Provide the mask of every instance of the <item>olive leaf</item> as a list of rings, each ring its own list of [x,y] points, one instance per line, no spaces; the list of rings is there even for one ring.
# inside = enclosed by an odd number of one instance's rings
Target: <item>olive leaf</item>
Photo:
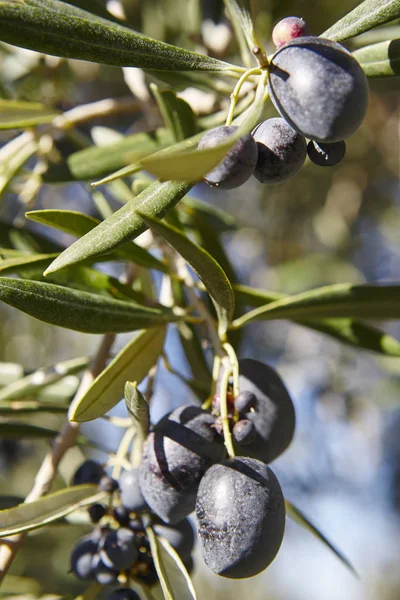
[[[232,69],[232,65],[213,58],[167,44],[134,32],[130,29],[101,18],[96,18],[85,11],[77,9],[71,11],[68,4],[57,0],[47,0],[47,2],[27,1],[23,3],[0,2],[0,41],[51,55],[84,60],[118,66],[147,68],[154,69],[156,64],[158,70],[171,70],[228,71]]]
[[[0,386],[5,386],[10,384],[20,379],[24,376],[24,371],[23,366],[17,363],[5,362],[0,362]]]
[[[128,302],[108,298],[87,292],[79,291],[53,284],[26,280],[20,280],[3,277],[0,281],[0,300],[44,322],[70,329],[87,333],[127,332],[175,321],[180,319],[169,309],[151,309],[140,305],[132,301]]]
[[[258,85],[257,92],[253,104],[232,124],[238,126],[235,132],[218,145],[202,149],[193,148],[194,141],[192,137],[186,147],[177,146],[159,151],[138,161],[142,168],[162,179],[177,180],[184,180],[199,181],[219,163],[237,140],[252,131],[258,121],[263,108],[266,88],[265,79],[261,78]]]
[[[193,184],[186,182],[169,181],[163,182],[156,181],[138,196],[127,203],[111,216],[106,219],[60,254],[45,272],[47,274],[96,256],[109,252],[124,243],[133,239],[146,230],[146,225],[136,212],[139,210],[148,216],[161,218],[178,203],[181,198],[190,190]]]
[[[27,414],[40,413],[44,412],[54,414],[66,414],[68,410],[67,406],[62,406],[58,404],[54,404],[47,402],[43,403],[36,400],[30,400],[26,401],[21,401],[0,403],[0,415],[3,416]],[[52,431],[52,435],[48,437],[53,437],[56,433]],[[18,436],[20,432],[18,429]]]
[[[97,485],[79,485],[49,494],[31,503],[24,503],[11,508],[0,511],[0,536],[3,537],[35,529],[44,526],[61,518],[82,507],[103,501],[107,496],[106,492],[99,492]]]
[[[227,326],[232,317],[234,309],[234,294],[228,278],[222,268],[212,256],[202,248],[193,242],[184,234],[179,229],[157,219],[149,217],[139,213],[145,223],[166,240],[187,261],[203,282],[215,305],[221,325],[223,331],[226,331]]]
[[[57,229],[74,236],[81,237],[96,227],[101,221],[84,213],[69,210],[53,209],[46,209],[27,212],[25,215],[28,219]],[[128,260],[147,268],[153,268],[166,272],[168,268],[161,261],[154,257],[145,249],[132,242],[130,242],[122,247],[115,250],[112,254],[102,258],[107,258],[107,260]]]
[[[17,175],[29,158],[34,155],[37,150],[37,142],[29,136],[29,132],[25,132],[25,133],[12,140],[0,149],[0,197],[15,175]]]
[[[163,128],[154,131],[137,133],[125,136],[119,141],[104,147],[93,146],[76,152],[67,157],[61,164],[50,164],[43,175],[43,181],[50,183],[73,181],[89,181],[98,179],[129,165],[140,159],[173,143],[174,139],[170,131]]]
[[[333,319],[295,320],[298,324],[312,329],[328,335],[346,344],[362,349],[390,356],[400,356],[400,343],[394,338],[387,333],[353,318],[335,318]],[[285,295],[253,288],[246,286],[235,284],[233,287],[235,294],[237,303],[246,304],[250,306],[261,307],[284,298]]]
[[[179,598],[188,590],[193,600],[197,598],[195,590],[189,574],[179,555],[164,536],[156,536],[159,543],[159,545],[164,552],[164,561],[167,567],[167,571],[173,587],[179,594],[177,597]]]
[[[251,9],[250,0],[224,0],[225,5],[233,26],[240,48],[242,58],[248,67],[252,66],[254,63],[254,56],[251,51],[256,47],[260,47],[260,42],[255,32],[254,25],[251,14]]]
[[[162,547],[156,535],[151,527],[147,527],[146,532],[150,545],[151,554],[153,558],[154,564],[164,596],[164,600],[179,600],[174,594],[174,591],[170,582],[167,569],[164,560],[165,560],[165,556],[162,550]]]
[[[149,405],[141,392],[137,389],[137,382],[131,382],[129,381],[125,383],[124,394],[126,406],[132,419],[135,430],[135,435],[133,451],[131,458],[132,465],[135,467],[139,466],[141,461],[143,445],[148,433],[150,425],[150,412]]]
[[[70,406],[69,417],[70,421],[84,422],[102,416],[123,398],[125,382],[130,379],[134,379],[138,384],[147,375],[150,369],[156,362],[163,348],[166,331],[165,327],[159,327],[154,329],[138,333],[116,356],[102,373],[97,377],[84,395],[76,398]]]
[[[339,42],[363,33],[373,28],[391,21],[400,17],[400,0],[365,0],[327,30],[321,34],[321,37],[330,39]]]
[[[60,113],[40,103],[0,99],[0,130],[19,128],[27,128],[44,123],[52,122],[50,121]]]
[[[206,225],[216,231],[221,233],[229,231],[233,231],[237,229],[237,224],[235,218],[230,214],[219,207],[210,204],[192,196],[186,196],[179,205],[180,218],[185,225],[190,224],[198,218],[201,218]]]
[[[357,50],[352,54],[358,61],[368,77],[384,77],[400,75],[400,39],[389,40],[364,47]]]
[[[76,373],[87,367],[89,363],[89,358],[85,356],[57,363],[49,367],[45,367],[37,370],[33,373],[16,381],[12,382],[0,390],[0,402],[9,401],[26,397],[26,396],[35,394],[39,390],[54,382],[58,381],[68,375]]]
[[[154,84],[149,84],[156,101],[166,127],[171,133],[175,142],[178,142],[192,136],[196,133],[196,120],[193,111],[188,103],[181,98],[177,97],[175,92],[171,90],[161,90]]]
[[[304,320],[313,322],[317,319],[325,318],[329,319],[338,318],[400,319],[400,286],[392,285],[356,285],[343,283],[327,286],[280,299],[249,312],[233,322],[233,328],[241,327],[247,323],[257,320],[281,319]]]
[[[310,532],[331,550],[348,569],[358,578],[358,575],[351,563],[326,537],[316,526],[312,524],[302,511],[301,511],[291,502],[285,499],[285,505],[288,516]]]

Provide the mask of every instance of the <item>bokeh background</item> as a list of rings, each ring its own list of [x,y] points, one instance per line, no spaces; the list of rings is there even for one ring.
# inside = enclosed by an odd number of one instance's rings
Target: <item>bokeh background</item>
[[[198,551],[193,579],[200,599],[309,600],[397,600],[400,595],[400,359],[379,357],[344,346],[331,339],[291,323],[276,321],[247,326],[241,343],[240,355],[266,361],[277,367],[293,397],[297,416],[297,429],[293,445],[273,466],[286,496],[307,514],[352,563],[360,578],[356,578],[321,542],[289,520],[281,551],[272,566],[254,579],[232,582],[213,575],[205,566]],[[236,231],[223,234],[224,247],[240,283],[284,293],[293,293],[336,282],[388,282],[400,279],[399,79],[372,81],[369,111],[363,127],[348,141],[346,160],[333,169],[322,169],[308,163],[293,180],[281,186],[264,186],[253,180],[227,194],[198,184],[192,194],[228,211],[239,223]],[[136,84],[127,85],[121,69],[89,63],[48,57],[0,44],[0,95],[7,98],[35,100],[66,110],[80,104],[112,97],[133,96]],[[122,0],[110,0],[106,7],[113,12],[123,11],[134,28],[159,39],[239,62],[237,49],[219,0]],[[73,597],[85,588],[68,573],[70,552],[76,539],[89,528],[65,523],[43,529],[32,535],[18,556],[0,592],[0,596],[47,597]],[[44,365],[94,352],[100,338],[48,326],[1,304],[0,360],[30,372]],[[271,27],[284,16],[301,15],[317,36],[358,3],[340,0],[254,1],[257,32],[271,52]],[[46,442],[0,439],[0,488],[3,495],[24,497],[30,488],[47,447]],[[98,215],[85,183],[43,186],[29,201],[29,209],[62,207]],[[98,140],[111,135],[110,128],[120,134],[137,132],[157,123],[158,113],[140,110],[135,113],[101,119],[82,126],[82,132]],[[152,410],[155,421],[168,410],[184,402],[195,401],[189,389],[181,381],[161,368],[157,378]],[[22,225],[27,200],[19,194],[25,181],[16,181],[3,197],[0,212],[1,221]],[[117,447],[121,431],[100,419],[84,428],[88,436],[112,451]],[[172,327],[166,348],[173,366],[189,376],[189,370]],[[221,98],[215,95],[195,96],[186,95],[198,110],[221,105]],[[100,0],[79,0],[73,3],[103,13],[106,4]],[[352,48],[387,35],[380,29],[350,43]],[[40,416],[40,424],[59,428],[61,416]],[[383,323],[382,328],[400,339],[399,323]],[[72,395],[79,379],[72,375],[62,386]],[[4,386],[10,376],[10,368],[0,366],[0,383]],[[81,458],[71,452],[65,471]],[[29,228],[49,237],[52,233],[31,224]],[[10,139],[15,132],[1,133],[0,145]],[[124,335],[118,338],[117,349],[130,338]],[[390,25],[397,38],[400,28],[396,22]],[[97,450],[94,455],[103,461],[106,455]],[[124,415],[124,407],[118,406],[114,413]],[[271,106],[266,114],[275,114]]]

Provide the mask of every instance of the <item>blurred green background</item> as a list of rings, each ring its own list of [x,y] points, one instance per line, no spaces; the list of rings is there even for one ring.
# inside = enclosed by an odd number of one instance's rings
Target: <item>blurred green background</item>
[[[399,597],[400,505],[400,360],[357,351],[301,327],[278,321],[247,326],[239,354],[268,361],[278,368],[295,400],[298,423],[294,444],[273,467],[282,482],[285,495],[306,512],[353,563],[361,578],[357,581],[327,549],[306,532],[289,521],[282,550],[269,570],[254,579],[234,582],[210,574],[197,553],[194,583],[200,599],[306,600],[394,600]],[[224,244],[240,283],[291,294],[333,282],[386,282],[400,280],[399,79],[371,81],[370,107],[364,124],[348,142],[345,160],[333,169],[322,169],[308,162],[294,179],[281,186],[264,186],[253,180],[228,194],[198,184],[193,194],[231,213],[240,224],[236,232],[224,234]],[[120,68],[49,57],[0,44],[0,95],[6,98],[35,100],[67,110],[81,103],[132,95]],[[135,29],[175,44],[239,62],[236,45],[219,0],[109,0],[107,10],[125,15]],[[75,597],[85,586],[68,574],[69,554],[76,539],[89,529],[81,525],[62,524],[42,529],[28,538],[0,592],[0,597]],[[21,364],[26,372],[56,361],[93,353],[99,338],[48,326],[1,304],[0,361]],[[353,1],[253,1],[256,28],[269,53],[273,50],[270,40],[272,26],[284,16],[303,16],[315,36],[321,33],[358,3]],[[2,200],[0,215],[2,222],[21,224],[26,207],[47,208],[61,207],[97,214],[90,195],[84,184],[44,185],[37,194],[21,196],[25,181],[16,181]],[[0,493],[24,497],[30,489],[47,447],[46,442],[0,440]],[[136,113],[104,118],[82,126],[83,134],[110,136],[103,126],[124,134],[143,130],[160,122],[158,114],[141,107]],[[188,389],[164,371],[157,381],[154,418],[192,398]],[[103,444],[115,450],[120,432],[110,425],[95,422],[85,430],[94,441],[101,434]],[[213,95],[197,97],[186,95],[197,110],[226,106],[226,99]],[[168,346],[174,367],[188,371],[172,332]],[[101,0],[78,0],[73,3],[104,16],[107,7]],[[61,425],[62,416],[40,416],[40,425],[56,429]],[[351,42],[350,48],[380,38],[379,29]],[[399,323],[381,325],[400,339]],[[70,471],[81,455],[69,456],[65,471]],[[0,145],[13,137],[16,132],[1,132]],[[60,149],[68,152],[68,140],[60,140]],[[71,396],[78,378],[70,377]],[[400,26],[394,22],[393,26],[397,38]],[[130,336],[120,336],[118,347]],[[270,106],[265,115],[275,114]]]

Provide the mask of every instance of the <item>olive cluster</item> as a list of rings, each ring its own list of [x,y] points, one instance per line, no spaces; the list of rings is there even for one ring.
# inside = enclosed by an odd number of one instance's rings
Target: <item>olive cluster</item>
[[[86,460],[75,473],[72,481],[73,485],[88,483],[97,484],[100,488],[112,494],[110,505],[94,504],[88,508],[90,519],[96,526],[90,534],[84,536],[78,540],[71,554],[71,571],[81,580],[94,580],[103,585],[112,585],[122,581],[125,586],[131,581],[151,586],[158,582],[158,577],[152,556],[150,545],[146,532],[146,526],[151,525],[156,535],[164,537],[177,552],[189,573],[194,565],[191,556],[194,544],[194,531],[189,521],[185,519],[173,526],[164,522],[151,512],[140,490],[138,482],[138,468],[123,472],[117,481],[106,475],[102,466],[94,460]],[[108,600],[140,600],[138,593],[129,587],[119,587],[108,596]]]
[[[195,509],[197,518],[198,534],[205,562],[215,572],[225,577],[240,578],[253,576],[267,567],[277,554],[283,537],[285,521],[284,498],[278,481],[267,464],[281,454],[289,444],[294,434],[295,414],[291,399],[282,381],[273,368],[251,359],[239,360],[239,394],[234,398],[232,389],[228,395],[230,422],[236,454],[235,458],[227,458],[222,431],[218,396],[214,398],[212,410],[208,411],[192,405],[181,406],[166,416],[152,429],[145,442],[139,474],[139,485],[145,500],[153,512],[168,524],[178,524]]]
[[[290,17],[278,23],[273,32],[273,40],[278,47],[268,67],[269,74],[268,81],[269,94],[274,105],[281,117],[268,119],[258,124],[252,132],[238,140],[229,151],[221,163],[205,176],[205,180],[209,185],[225,189],[231,189],[240,186],[253,175],[262,183],[275,184],[287,181],[300,170],[308,154],[311,161],[320,166],[333,166],[339,163],[345,155],[346,147],[345,140],[357,130],[365,116],[368,103],[368,85],[366,76],[356,59],[341,45],[326,39],[309,36],[304,21],[295,17]],[[231,125],[217,127],[207,132],[200,141],[198,148],[214,147],[236,132],[237,128]]]

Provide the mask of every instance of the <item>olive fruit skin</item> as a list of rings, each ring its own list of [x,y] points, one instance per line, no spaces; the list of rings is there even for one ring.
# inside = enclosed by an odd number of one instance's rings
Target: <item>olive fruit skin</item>
[[[235,442],[245,445],[254,442],[257,436],[257,431],[253,422],[247,419],[243,419],[236,422],[234,426],[232,431],[232,435]]]
[[[301,37],[308,36],[308,28],[303,18],[291,16],[293,17],[287,17],[278,22],[275,26],[272,33],[272,40],[276,47],[280,47],[291,40]]]
[[[105,474],[104,468],[97,462],[89,459],[84,462],[77,470],[74,475],[72,479],[71,485],[94,484],[99,484]]]
[[[93,559],[97,551],[98,543],[90,534],[79,539],[71,554],[70,562],[71,564],[71,570],[75,576],[82,580],[89,580],[94,578]]]
[[[107,512],[106,508],[102,505],[98,503],[93,505],[88,508],[89,517],[90,517],[92,523],[97,523],[104,517]]]
[[[119,572],[117,569],[107,566],[102,560],[99,554],[95,554],[92,561],[92,566],[95,578],[100,585],[108,585],[115,582],[117,579]]]
[[[330,143],[343,140],[353,134],[361,124],[365,116],[368,104],[368,85],[366,76],[356,59],[340,44],[324,39],[309,36],[293,40],[278,49],[271,61],[268,87],[272,101],[280,114],[294,130],[309,139],[324,143]]]
[[[251,577],[263,571],[274,559],[281,545],[285,527],[285,508],[283,494],[279,483],[274,474],[268,466],[260,461],[246,457],[236,457],[212,466],[207,472],[200,483],[196,506],[199,538],[203,556],[206,563],[216,574],[233,579]]]
[[[148,437],[144,445],[139,474],[139,483],[144,498],[154,513],[167,523],[175,524],[183,519],[194,510],[199,482],[206,471],[212,464],[224,458],[226,454],[222,439],[213,428],[215,420],[211,414],[194,405],[183,405],[173,411],[158,423]]]
[[[255,429],[255,435],[252,441],[247,440],[243,445],[234,441],[236,453],[256,458],[264,462],[269,463],[283,453],[292,441],[295,427],[295,413],[293,404],[285,385],[276,371],[271,367],[253,359],[240,359],[239,364],[239,392],[251,392],[258,398],[254,409],[241,415],[241,418],[253,422]]]
[[[253,130],[252,135],[257,143],[258,151],[258,160],[254,171],[254,175],[261,183],[270,184],[275,184],[282,183],[290,179],[301,169],[307,155],[306,143],[304,138],[287,124],[285,120],[281,118],[271,118],[262,122]]]
[[[334,166],[340,162],[344,158],[346,150],[346,145],[344,141],[340,141],[330,144],[324,144],[311,141],[307,144],[307,153],[311,161],[318,166]]]
[[[209,173],[204,178],[209,185],[228,190],[238,187],[247,181],[253,173],[257,160],[258,153],[256,144],[252,136],[248,134],[238,140],[228,152],[222,161]],[[234,126],[220,126],[209,131],[202,137],[197,149],[201,149],[213,147],[224,141],[238,129]]]
[[[154,530],[156,534],[165,538],[184,561],[189,558],[194,546],[195,540],[193,527],[188,519],[185,519],[174,525],[160,524],[154,524]]]
[[[118,530],[111,531],[102,539],[99,545],[99,553],[102,561],[107,567],[115,569],[119,571],[130,568],[138,559],[138,550],[135,543],[135,533],[129,529],[120,527]]]
[[[107,600],[140,600],[140,597],[138,593],[130,588],[120,588],[111,592],[107,598]]]
[[[139,468],[135,468],[129,471],[124,471],[119,478],[119,492],[122,505],[131,512],[135,512],[139,513],[148,510],[148,506],[141,492],[139,485]]]

